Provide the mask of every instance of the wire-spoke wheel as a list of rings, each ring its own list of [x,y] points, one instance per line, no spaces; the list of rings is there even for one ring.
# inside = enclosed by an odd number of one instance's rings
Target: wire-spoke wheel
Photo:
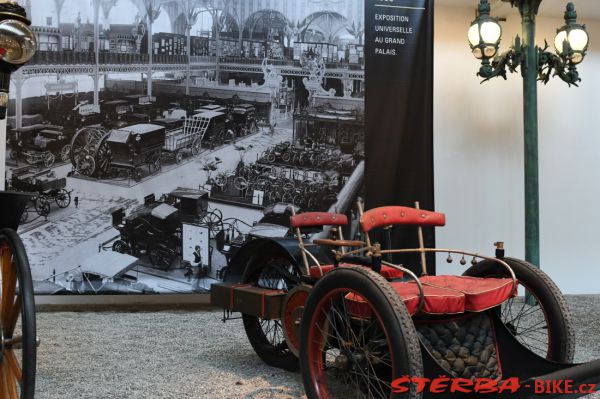
[[[71,196],[70,192],[64,189],[60,189],[57,193],[55,197],[55,201],[57,205],[61,208],[66,208],[70,205],[71,201]]]
[[[0,397],[7,399],[33,399],[35,388],[36,349],[36,332],[35,309],[32,280],[27,256],[23,245],[19,237],[13,230],[3,228],[0,232],[1,285],[0,324]]]
[[[568,306],[561,292],[554,282],[540,269],[527,262],[511,258],[505,258],[504,261],[512,268],[519,283],[519,295],[504,302],[499,309],[501,320],[519,342],[533,352],[549,360],[561,362],[572,362],[574,356],[575,336],[572,319]],[[482,261],[467,270],[464,274],[469,276],[480,277],[507,277],[507,272],[496,263],[488,261]]]
[[[257,355],[268,365],[290,371],[298,370],[298,359],[287,346],[281,320],[269,320],[246,314],[242,314],[244,327],[249,340]],[[281,290],[287,292],[297,284],[296,278],[300,277],[300,272],[287,256],[274,253],[257,260],[245,273],[243,282],[261,288]]]
[[[415,328],[405,306],[389,283],[378,274],[360,267],[349,266],[335,269],[320,279],[314,287],[305,306],[301,324],[300,355],[302,376],[308,399],[387,398],[420,398],[413,385],[407,393],[393,393],[392,382],[403,376],[419,377],[423,375],[421,352]]]

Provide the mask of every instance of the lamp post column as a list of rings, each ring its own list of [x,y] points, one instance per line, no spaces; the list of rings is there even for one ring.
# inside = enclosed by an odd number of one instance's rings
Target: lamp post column
[[[541,0],[521,0],[519,7],[522,19],[523,41],[523,57],[524,62],[522,67],[523,83],[524,127],[524,162],[525,208],[525,259],[539,268],[540,263],[539,236],[539,177],[538,154],[538,118],[537,95],[538,54],[535,42],[536,28],[536,16]]]

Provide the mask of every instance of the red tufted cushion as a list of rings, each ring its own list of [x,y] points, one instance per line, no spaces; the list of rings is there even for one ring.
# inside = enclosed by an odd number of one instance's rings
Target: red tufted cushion
[[[463,276],[452,276],[442,275],[440,276],[425,276],[420,279],[422,283],[428,286],[448,289],[463,293],[465,296],[465,310],[475,312],[483,311],[501,304],[515,294],[513,287],[513,280],[509,278],[482,278]]]
[[[423,286],[425,297],[422,313],[433,314],[454,314],[463,313],[465,308],[465,295],[457,291],[428,286]],[[420,292],[417,285],[413,282],[392,282],[391,285],[407,307],[408,312],[412,315],[417,312],[420,299]],[[346,297],[348,307],[351,314],[355,316],[368,318],[371,314],[371,309],[360,295],[350,293]]]

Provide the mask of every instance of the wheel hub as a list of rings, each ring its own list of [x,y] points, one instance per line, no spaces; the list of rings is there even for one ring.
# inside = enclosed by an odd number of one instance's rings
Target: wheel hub
[[[346,351],[335,357],[334,361],[333,366],[338,369],[343,370],[351,370],[358,366],[359,368],[368,358],[367,354],[361,349],[354,352]]]

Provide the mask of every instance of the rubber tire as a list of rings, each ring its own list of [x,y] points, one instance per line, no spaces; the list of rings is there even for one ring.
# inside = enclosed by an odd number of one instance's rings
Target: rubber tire
[[[258,317],[246,314],[242,314],[242,319],[246,334],[251,345],[256,353],[264,363],[270,366],[293,372],[299,370],[299,359],[290,351],[284,354],[274,353],[273,345],[267,342],[262,330]],[[257,259],[253,259],[252,263],[245,269],[242,281],[244,283],[251,283],[252,277],[259,273],[265,263],[265,258],[261,257]],[[269,256],[289,258],[288,256],[281,253],[270,253]],[[301,275],[300,271],[292,260],[289,261],[296,267],[296,274]]]
[[[327,273],[314,286],[306,303],[300,327],[300,361],[302,378],[308,399],[320,399],[320,395],[313,388],[308,360],[309,352],[308,347],[310,327],[312,327],[314,313],[319,310],[318,305],[324,296],[337,288],[348,288],[354,290],[371,303],[380,315],[382,324],[386,327],[389,340],[395,347],[393,351],[394,365],[400,365],[396,369],[392,381],[403,376],[423,377],[423,366],[420,345],[414,324],[404,304],[390,284],[380,275],[368,269],[358,266],[349,266],[337,268]],[[390,395],[391,399],[405,398],[416,399],[421,397],[413,385],[408,393]]]
[[[575,350],[575,334],[572,317],[567,304],[560,290],[547,274],[533,265],[525,261],[513,258],[502,259],[512,268],[518,281],[531,290],[540,303],[545,313],[549,328],[549,334],[552,344],[547,359],[552,361],[572,363]],[[490,261],[482,261],[466,270],[463,275],[475,277],[508,277],[508,272],[497,263]]]
[[[23,373],[21,384],[21,399],[33,399],[35,392],[37,345],[35,305],[33,286],[29,262],[23,243],[17,233],[11,229],[5,228],[0,230],[0,239],[4,238],[7,242],[15,259],[15,263],[17,266],[17,279],[22,302],[21,307],[21,322],[23,338],[22,349],[23,358],[21,365]]]

